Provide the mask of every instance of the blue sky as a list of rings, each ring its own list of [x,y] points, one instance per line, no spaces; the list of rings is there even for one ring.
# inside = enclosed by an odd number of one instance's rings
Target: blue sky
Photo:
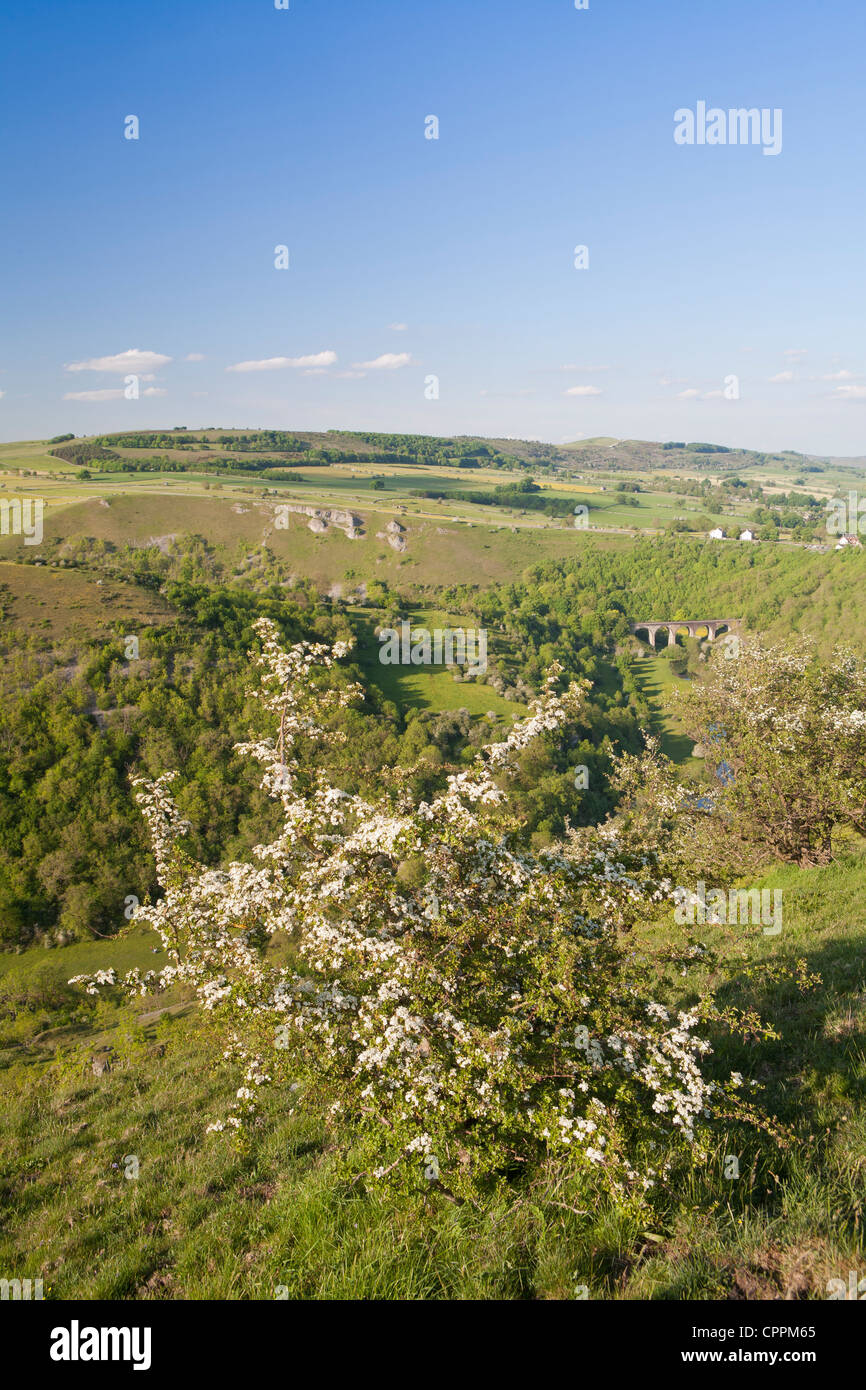
[[[270,0],[6,1],[0,94],[5,215],[0,226],[0,437],[6,440],[176,424],[467,433],[563,440],[595,435],[692,440],[843,454],[866,452],[866,347],[863,340],[864,5],[855,1],[737,0],[712,5],[691,0],[591,0],[584,11],[566,0],[293,0],[284,12]],[[676,145],[674,112],[708,107],[782,110],[782,151],[766,156],[759,145]],[[589,247],[589,268],[574,269],[574,246]],[[122,396],[128,374],[140,377],[138,400]],[[140,139],[124,139],[126,116],[139,117]],[[289,246],[289,270],[274,268],[276,246]],[[439,140],[425,139],[427,116],[439,118]]]

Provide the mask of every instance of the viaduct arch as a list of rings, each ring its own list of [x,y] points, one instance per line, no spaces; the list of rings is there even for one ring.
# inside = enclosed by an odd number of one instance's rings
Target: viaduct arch
[[[700,630],[706,630],[709,640],[714,640],[720,631],[739,629],[742,619],[714,619],[712,620],[653,620],[631,624],[631,631],[635,634],[642,630],[647,633],[650,646],[656,648],[656,638],[659,631],[667,630],[668,635],[667,646],[674,645],[678,631],[685,629],[690,637],[696,638]]]

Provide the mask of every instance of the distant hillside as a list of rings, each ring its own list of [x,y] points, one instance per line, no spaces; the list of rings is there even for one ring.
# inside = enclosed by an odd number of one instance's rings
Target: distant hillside
[[[123,432],[80,438],[61,436],[43,444],[50,456],[75,465],[99,462],[102,471],[201,471],[263,473],[274,466],[384,463],[403,466],[447,466],[560,471],[665,470],[733,473],[753,467],[771,465],[794,474],[818,473],[829,467],[862,467],[864,460],[805,455],[788,450],[775,453],[730,447],[703,441],[652,441],[598,437],[557,445],[541,441],[473,436],[450,437],[346,431],[232,430],[216,427],[193,430],[183,428]]]
[[[821,470],[830,461],[826,458],[804,455],[793,451],[769,452],[735,448],[702,441],[670,441],[622,440],[605,437],[573,441],[561,447],[561,452],[567,452],[573,460],[577,458],[581,468],[624,468],[640,470],[672,469],[694,471],[695,469],[734,472],[756,466],[769,464],[804,473]]]

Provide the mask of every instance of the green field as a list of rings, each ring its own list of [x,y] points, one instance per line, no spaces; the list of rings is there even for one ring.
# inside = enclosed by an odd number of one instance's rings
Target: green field
[[[671,709],[670,693],[681,678],[674,674],[670,664],[663,656],[647,656],[635,659],[634,668],[642,689],[657,711],[656,730],[661,738],[662,752],[673,761],[681,765],[699,766],[699,760],[692,758],[693,741],[684,729],[681,721]]]
[[[864,460],[808,462],[798,456],[766,456],[743,451],[705,457],[685,451],[666,452],[658,445],[643,441],[589,440],[546,452],[535,468],[530,461],[539,450],[520,441],[490,441],[515,459],[519,466],[462,468],[416,463],[411,468],[379,458],[375,446],[349,435],[297,435],[305,448],[322,447],[358,456],[323,467],[304,467],[303,454],[286,455],[280,466],[300,475],[302,482],[290,483],[197,468],[211,459],[249,461],[249,457],[217,442],[220,431],[208,432],[209,447],[184,443],[183,431],[173,436],[179,447],[160,450],[159,456],[191,472],[101,472],[94,462],[90,481],[80,480],[81,467],[53,457],[48,442],[24,442],[0,445],[0,472],[34,471],[49,509],[64,507],[93,495],[109,498],[130,494],[205,496],[216,487],[226,500],[262,496],[265,492],[321,507],[346,506],[368,513],[374,519],[394,507],[406,509],[406,515],[469,522],[487,528],[508,527],[567,530],[572,524],[515,506],[478,506],[456,498],[438,500],[413,497],[412,493],[429,488],[460,493],[489,490],[534,476],[543,495],[590,507],[589,529],[654,533],[683,518],[687,523],[706,516],[706,498],[679,495],[671,483],[672,474],[691,481],[737,475],[764,488],[768,504],[779,491],[800,487],[820,498],[842,495],[866,481]],[[710,520],[735,535],[747,524],[755,502],[719,496]],[[635,507],[616,502],[616,488],[639,485]],[[113,451],[132,467],[149,451],[115,446]],[[10,479],[0,487],[26,493],[30,485]],[[384,485],[383,491],[372,490],[375,478]]]

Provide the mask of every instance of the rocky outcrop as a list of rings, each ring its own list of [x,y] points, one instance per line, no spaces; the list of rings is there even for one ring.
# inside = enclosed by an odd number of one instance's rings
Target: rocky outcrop
[[[403,552],[406,550],[405,529],[400,523],[395,520],[391,520],[386,526],[385,531],[377,533],[377,538],[386,540],[396,551]]]
[[[349,539],[357,539],[363,537],[363,518],[347,510],[339,509],[324,509],[302,504],[280,504],[276,513],[287,512],[309,517],[308,527],[316,534],[325,534],[330,527],[340,528]]]

